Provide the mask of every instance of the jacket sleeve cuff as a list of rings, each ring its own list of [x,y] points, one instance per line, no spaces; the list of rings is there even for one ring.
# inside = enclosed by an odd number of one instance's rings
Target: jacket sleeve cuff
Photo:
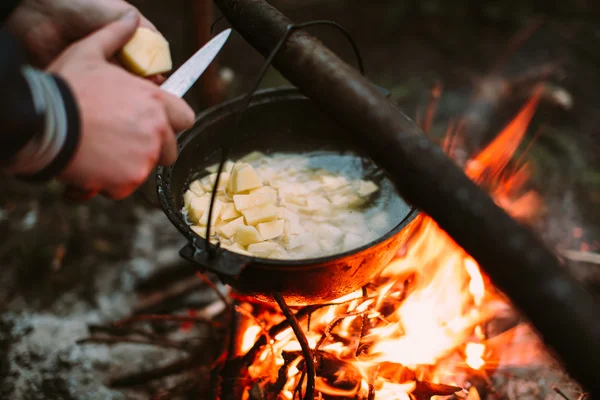
[[[57,75],[53,75],[49,78],[54,81],[59,96],[62,101],[62,107],[54,107],[55,118],[63,123],[57,124],[56,129],[64,129],[64,140],[61,148],[52,161],[39,171],[33,174],[26,176],[20,176],[21,179],[31,182],[44,182],[50,180],[61,173],[70,163],[74,157],[79,145],[81,134],[81,125],[79,108],[72,91],[65,80]]]
[[[15,156],[38,134],[43,131],[45,124],[45,98],[41,92],[35,89],[24,73],[22,66],[25,62],[24,55],[17,41],[9,34],[0,30],[0,79],[0,119],[2,123],[2,133],[0,137],[0,166],[10,163]]]

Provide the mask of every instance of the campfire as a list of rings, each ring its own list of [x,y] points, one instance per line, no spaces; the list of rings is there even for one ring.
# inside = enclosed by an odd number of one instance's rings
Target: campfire
[[[163,289],[167,275],[159,274],[146,282],[148,293],[129,317],[111,324],[89,326],[92,335],[77,343],[124,343],[145,344],[181,350],[188,355],[169,364],[112,379],[112,386],[138,386],[170,375],[176,380],[159,383],[158,393],[152,390],[152,398],[169,399],[181,393],[195,393],[193,398],[227,400],[299,400],[328,399],[343,400],[504,399],[549,399],[584,400],[585,396],[546,349],[531,327],[513,307],[507,297],[496,289],[477,263],[440,228],[432,218],[423,213],[408,226],[410,238],[376,279],[354,293],[327,303],[290,308],[279,293],[274,295],[276,303],[262,303],[234,292],[225,294],[214,276],[197,273],[200,279],[193,277],[188,264],[182,266],[182,281],[175,280],[167,290]],[[541,87],[533,91],[522,107],[489,144],[475,155],[460,163],[469,177],[488,192],[498,204],[523,225],[535,221],[543,207],[542,200],[529,186],[531,167],[517,152],[528,149],[530,143],[525,143],[526,133],[541,101],[543,91]],[[461,141],[467,133],[458,123],[443,136],[442,147],[455,160],[461,158]],[[203,288],[212,289],[218,298],[195,307],[186,304],[187,295]]]
[[[495,370],[507,359],[511,362],[532,360],[531,354],[525,354],[523,344],[512,350],[510,344],[526,327],[512,311],[508,300],[496,290],[474,260],[467,254],[426,215],[421,215],[414,223],[411,241],[385,269],[379,277],[361,290],[329,304],[316,305],[294,310],[295,318],[286,318],[278,309],[243,298],[235,298],[244,318],[233,339],[236,349],[229,359],[236,357],[242,366],[233,373],[238,384],[223,390],[238,399],[306,399],[307,385],[313,385],[301,345],[294,329],[301,328],[313,356],[315,398],[326,399],[404,400],[413,399],[428,399],[434,396],[455,396],[472,400],[481,398],[477,387],[484,387]],[[524,221],[534,218],[540,207],[540,198],[526,187],[529,176],[528,163],[511,161],[515,152],[522,143],[540,99],[540,93],[536,92],[494,141],[466,163],[464,169],[470,178],[487,189],[496,201],[515,218]],[[454,152],[453,137],[461,132],[449,132],[443,147],[450,154]],[[530,353],[537,348],[535,335],[527,336]]]
[[[346,49],[339,57],[305,31],[281,40],[292,22],[262,0],[216,0],[223,18],[213,24],[218,31],[228,23],[238,32],[237,44],[221,62],[228,74],[237,73],[227,92],[249,91],[258,69],[252,47],[270,60],[266,51],[281,42],[285,49],[275,58],[263,85],[270,88],[252,95],[242,129],[224,129],[246,97],[233,99],[201,114],[198,138],[217,137],[217,129],[249,142],[273,120],[278,132],[296,131],[305,136],[302,124],[286,123],[297,115],[311,127],[339,123],[342,149],[355,141],[395,176],[405,200],[424,210],[403,229],[402,247],[394,246],[376,278],[341,298],[295,302],[287,293],[262,290],[276,301],[266,304],[226,287],[234,278],[185,257],[182,250],[201,243],[184,235],[162,210],[151,210],[132,201],[114,205],[102,199],[76,207],[63,203],[61,187],[53,185],[34,200],[21,186],[10,189],[0,213],[7,236],[1,256],[6,268],[2,301],[7,310],[0,317],[0,398],[87,398],[246,400],[516,400],[590,400],[574,380],[593,392],[596,356],[585,329],[569,318],[569,306],[559,310],[536,298],[537,280],[548,276],[545,262],[527,277],[516,267],[536,246],[522,246],[524,257],[505,257],[513,235],[489,234],[498,218],[485,218],[472,194],[494,202],[521,225],[534,225],[547,241],[561,240],[556,251],[578,264],[564,266],[587,283],[597,283],[598,248],[585,206],[597,202],[598,189],[590,160],[594,153],[588,137],[595,129],[593,92],[595,69],[589,58],[591,30],[576,22],[534,20],[502,49],[506,36],[526,19],[520,9],[518,24],[476,19],[482,14],[461,9],[445,18],[438,9],[431,17],[385,6],[341,9],[334,5],[290,12],[299,22],[318,16],[324,22],[339,18],[360,41],[367,72],[361,77],[362,61],[354,59],[345,37],[331,26],[313,30],[335,49]],[[182,181],[202,158],[225,153],[219,139],[209,152],[201,139],[180,165]],[[313,119],[287,90],[269,87],[285,77],[320,115]],[[421,88],[435,78],[449,85],[447,96],[437,84],[423,108]],[[401,130],[404,109],[415,119],[419,128]],[[526,158],[539,126],[544,137]],[[538,195],[532,184],[540,175],[546,180]],[[268,139],[248,150],[272,150]],[[534,331],[541,319],[547,345]],[[232,156],[247,148],[231,140]],[[466,192],[461,213],[457,208],[461,186]],[[384,86],[379,94],[366,76]],[[165,12],[165,28],[176,14]],[[263,111],[252,113],[253,98]],[[548,348],[567,360],[555,361]],[[472,225],[460,223],[469,212]],[[381,15],[381,27],[369,23]],[[469,179],[490,195],[479,193]],[[178,200],[181,193],[174,191],[169,199]],[[460,167],[447,175],[453,163]]]

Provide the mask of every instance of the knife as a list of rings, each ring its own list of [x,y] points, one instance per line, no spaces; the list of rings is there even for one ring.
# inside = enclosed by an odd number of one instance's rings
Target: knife
[[[211,63],[222,48],[231,34],[231,29],[227,29],[216,36],[200,49],[175,72],[161,85],[161,89],[179,97],[183,97],[204,72]]]
[[[190,58],[161,85],[161,89],[178,97],[183,97],[205,71],[220,51],[228,39],[231,33],[231,29],[227,29],[213,38],[207,43]],[[68,200],[75,201],[83,201],[88,200],[96,196],[99,193],[95,191],[90,191],[72,186],[67,186],[64,195]]]

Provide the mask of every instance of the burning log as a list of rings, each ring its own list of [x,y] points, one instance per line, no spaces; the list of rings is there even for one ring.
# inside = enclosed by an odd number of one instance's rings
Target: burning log
[[[318,378],[317,385],[317,389],[324,393],[330,392],[334,394],[343,392],[349,394],[349,397],[358,392],[362,379],[360,372],[350,363],[342,360],[328,353],[320,352],[318,355],[316,369]]]
[[[412,396],[417,400],[428,400],[433,396],[450,396],[462,390],[461,388],[454,386],[424,382],[417,379],[415,373],[411,370],[399,364],[385,362],[380,364],[379,369],[380,371],[379,376],[390,381],[402,383],[405,382],[415,382],[415,386],[411,393]]]
[[[417,381],[415,389],[411,394],[418,400],[430,400],[434,396],[449,396],[455,394],[463,389],[453,386],[440,384],[436,384],[424,382]]]
[[[267,344],[267,338],[265,335],[261,335],[259,339],[255,343],[252,348],[248,351],[244,357],[244,364],[247,365],[251,364],[259,351],[261,350],[261,348]],[[274,337],[281,332],[290,327],[289,320],[286,319],[281,322],[270,329],[268,333],[270,337]],[[299,321],[304,318],[308,317],[311,313],[324,306],[309,306],[301,309],[295,314],[295,318]]]
[[[362,379],[360,372],[349,362],[342,360],[335,356],[323,351],[316,351],[314,355],[315,359],[316,379],[316,391],[326,398],[354,398],[359,391]],[[288,372],[292,363],[297,359],[302,356],[302,352],[283,352],[282,356],[286,362],[280,368],[277,381],[268,389],[268,392],[275,395],[279,394],[288,380]],[[304,360],[297,365],[298,370],[304,370],[306,366]]]
[[[292,362],[297,358],[299,354],[295,353],[283,352],[282,356],[284,360],[284,364],[280,367],[278,373],[278,377],[275,383],[270,386],[267,391],[269,394],[275,397],[282,391],[288,379],[288,372]]]
[[[571,276],[563,269],[554,255],[544,247],[534,235],[511,218],[499,207],[448,158],[439,147],[430,142],[417,126],[382,95],[374,85],[341,60],[318,41],[304,32],[295,32],[288,39],[273,61],[275,67],[326,112],[348,128],[349,139],[358,142],[376,162],[394,176],[399,189],[406,199],[428,214],[463,248],[478,262],[499,288],[503,290],[526,315],[542,335],[545,341],[560,357],[568,370],[588,391],[600,393],[600,382],[597,378],[597,366],[600,362],[600,311],[594,298]],[[288,31],[291,21],[263,0],[215,0],[218,7],[245,39],[264,55],[268,54]]]
[[[265,400],[265,397],[263,392],[262,389],[258,383],[256,383],[252,388],[249,393],[250,400]]]

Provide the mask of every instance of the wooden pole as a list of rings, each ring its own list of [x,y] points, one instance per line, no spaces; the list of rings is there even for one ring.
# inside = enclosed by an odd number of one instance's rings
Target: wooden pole
[[[390,173],[405,199],[428,214],[463,248],[477,261],[499,289],[503,290],[530,320],[547,344],[563,362],[569,372],[589,392],[600,395],[600,382],[598,368],[600,364],[600,308],[597,302],[560,264],[554,254],[545,247],[534,234],[511,218],[485,193],[472,182],[443,152],[440,147],[430,142],[420,129],[377,90],[375,86],[309,34],[299,31],[292,35],[273,62],[274,67],[332,117],[348,128],[348,139],[356,142],[382,167]],[[267,55],[284,34],[291,21],[263,0],[214,0],[218,7],[236,30],[263,55]]]

